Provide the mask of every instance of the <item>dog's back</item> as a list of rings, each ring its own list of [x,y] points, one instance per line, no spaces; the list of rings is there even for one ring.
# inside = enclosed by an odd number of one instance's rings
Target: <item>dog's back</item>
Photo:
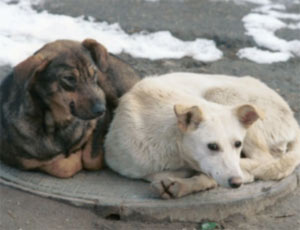
[[[234,106],[246,103],[252,104],[263,110],[264,114],[264,119],[255,123],[251,129],[259,129],[268,145],[275,149],[279,150],[281,143],[285,143],[285,147],[281,147],[282,149],[286,149],[286,144],[293,141],[297,135],[298,129],[298,125],[295,119],[292,111],[286,101],[277,93],[259,80],[249,76],[239,78],[230,76],[222,75],[199,74],[183,73],[174,73],[163,75],[157,80],[162,84],[168,84],[168,86],[178,89],[190,95],[203,98],[208,101],[223,105]],[[274,154],[278,154],[278,151],[274,152]],[[281,151],[282,155],[285,151]]]

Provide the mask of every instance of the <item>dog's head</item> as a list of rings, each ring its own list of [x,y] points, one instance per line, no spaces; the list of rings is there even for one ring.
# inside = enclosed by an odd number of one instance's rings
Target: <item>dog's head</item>
[[[213,177],[221,186],[236,188],[242,184],[243,179],[243,175],[239,164],[243,141],[246,135],[246,131],[256,120],[262,116],[258,109],[251,105],[243,105],[231,108],[222,105],[204,106],[206,107],[193,106],[175,105],[174,108],[178,123],[178,127],[181,133],[182,139],[179,143],[183,154],[182,158],[193,168]]]
[[[88,120],[96,118],[104,114],[106,109],[105,93],[100,83],[105,77],[105,73],[108,67],[108,53],[104,46],[91,39],[86,39],[81,43],[68,40],[60,40],[47,44],[30,57],[15,67],[14,74],[15,81],[25,86],[35,104],[49,110],[53,117],[54,121],[59,122],[70,120],[74,117],[84,120]]]

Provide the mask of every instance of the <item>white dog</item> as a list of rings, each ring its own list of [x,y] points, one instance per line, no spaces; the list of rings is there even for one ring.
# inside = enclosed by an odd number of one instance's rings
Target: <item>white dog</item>
[[[185,73],[174,73],[156,77],[148,77],[138,83],[125,95],[121,99],[105,142],[106,155],[105,156],[108,166],[117,172],[128,177],[145,179],[152,182],[153,186],[158,189],[163,198],[172,198],[215,187],[217,182],[221,186],[237,188],[244,182],[250,182],[255,179],[272,180],[278,180],[291,174],[300,161],[300,134],[299,127],[288,104],[274,91],[261,82],[251,77],[244,77],[240,78],[221,75],[212,75]],[[192,170],[196,171],[197,175],[190,178]]]

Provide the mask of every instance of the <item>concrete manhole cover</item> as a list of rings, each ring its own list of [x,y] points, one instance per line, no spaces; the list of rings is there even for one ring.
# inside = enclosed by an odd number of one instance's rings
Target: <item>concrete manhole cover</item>
[[[198,222],[205,219],[209,219],[219,221],[227,217],[238,213],[245,215],[253,214],[276,202],[280,198],[285,196],[294,190],[298,186],[300,175],[300,168],[292,175],[278,182],[258,182],[244,186],[235,190],[231,189],[219,188],[185,197],[177,200],[161,200],[155,192],[150,189],[150,184],[142,181],[132,180],[121,177],[108,170],[96,172],[82,172],[70,179],[57,179],[41,173],[35,172],[26,172],[11,168],[0,163],[0,182],[7,185],[36,194],[66,201],[76,205],[94,207],[98,214],[104,217],[111,216],[116,216],[127,220],[131,219],[146,220],[169,220]]]

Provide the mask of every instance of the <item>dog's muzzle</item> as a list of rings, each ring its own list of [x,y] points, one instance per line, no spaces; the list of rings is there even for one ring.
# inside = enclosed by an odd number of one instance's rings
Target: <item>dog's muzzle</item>
[[[104,105],[101,103],[95,103],[92,108],[92,112],[95,116],[99,117],[97,116],[101,116],[106,112],[106,108],[105,105]]]
[[[233,188],[238,188],[242,185],[243,181],[242,183],[242,178],[238,177],[233,177],[229,179],[228,182],[230,187]]]
[[[106,111],[106,109],[105,105],[99,102],[97,102],[92,105],[90,110],[83,112],[85,111],[77,111],[75,104],[73,101],[69,104],[72,115],[81,119],[85,120],[89,120],[94,119],[100,117],[104,115]]]

